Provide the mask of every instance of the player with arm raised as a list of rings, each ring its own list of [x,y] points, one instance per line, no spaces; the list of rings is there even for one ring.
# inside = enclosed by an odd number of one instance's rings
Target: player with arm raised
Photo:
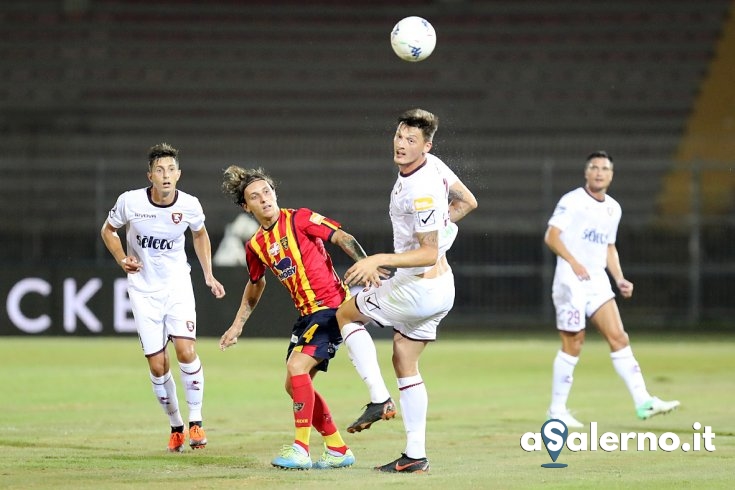
[[[250,214],[260,223],[260,228],[246,244],[246,253],[249,278],[244,290],[241,304],[231,325],[220,339],[220,348],[224,350],[237,342],[245,324],[258,303],[266,284],[265,272],[268,268],[289,292],[300,315],[292,329],[287,355],[285,389],[292,398],[295,427],[294,444],[284,446],[281,452],[272,462],[273,466],[290,469],[307,469],[313,466],[320,469],[347,467],[355,462],[354,454],[346,445],[333,421],[326,401],[314,388],[312,380],[319,371],[326,371],[329,363],[342,341],[335,315],[340,304],[350,297],[349,290],[334,270],[331,258],[324,246],[325,241],[339,246],[355,262],[367,256],[353,236],[342,230],[339,223],[306,208],[295,209],[279,208],[273,181],[262,169],[246,169],[231,165],[224,173],[223,190],[241,209]],[[312,464],[309,445],[312,424],[324,438],[325,448],[321,458]]]

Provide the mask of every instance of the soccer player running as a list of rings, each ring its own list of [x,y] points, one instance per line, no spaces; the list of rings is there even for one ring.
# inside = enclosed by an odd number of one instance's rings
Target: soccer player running
[[[222,187],[225,194],[260,223],[260,228],[246,244],[246,256],[249,280],[245,287],[240,306],[231,325],[219,340],[221,350],[236,344],[246,322],[257,305],[266,285],[265,271],[268,267],[290,293],[300,315],[293,327],[287,354],[285,389],[292,398],[295,424],[295,436],[293,444],[284,446],[280,454],[272,462],[273,466],[289,469],[325,469],[347,467],[355,463],[353,452],[346,445],[334,423],[326,401],[314,388],[312,378],[320,371],[327,371],[328,365],[342,340],[336,318],[336,310],[350,295],[349,290],[334,270],[331,258],[325,249],[324,241],[337,245],[355,262],[367,256],[353,236],[342,230],[339,223],[306,208],[295,209],[279,208],[273,180],[261,169],[244,169],[234,165],[225,170]],[[312,463],[309,446],[312,425],[321,433],[325,443],[324,452],[316,462]]]
[[[556,311],[556,322],[561,338],[561,345],[553,364],[552,393],[550,406],[547,415],[549,419],[559,419],[572,429],[585,427],[568,412],[567,403],[573,380],[573,372],[578,361],[585,338],[586,318],[596,327],[609,344],[613,366],[626,385],[633,399],[637,416],[642,419],[669,412],[681,405],[678,401],[664,401],[649,394],[637,361],[630,347],[628,335],[625,331],[606,269],[610,274],[623,298],[631,298],[634,285],[624,277],[615,243],[622,207],[607,192],[613,178],[613,160],[605,151],[595,151],[587,157],[585,165],[585,185],[569,192],[561,198],[548,222],[545,243],[558,258],[552,288],[552,296]]]
[[[213,276],[211,258],[211,242],[204,224],[205,218],[199,199],[176,188],[181,175],[177,150],[164,142],[150,148],[148,157],[149,169],[147,175],[152,186],[129,191],[120,195],[101,229],[102,239],[119,266],[127,273],[129,298],[143,352],[148,362],[153,391],[170,422],[171,430],[168,446],[169,452],[184,452],[184,423],[179,408],[175,381],[171,373],[167,347],[170,340],[174,344],[189,413],[189,444],[193,449],[204,448],[208,442],[202,425],[202,408],[204,384],[203,368],[195,349],[196,333],[196,319],[195,301],[185,249],[185,233],[188,228],[192,230],[194,249],[203,271],[205,282],[215,297],[222,298],[225,294],[224,288]],[[121,227],[126,227],[127,253],[123,248],[118,232]]]
[[[348,432],[358,432],[368,428],[376,421],[393,417],[395,409],[379,369],[375,350],[350,344],[368,335],[363,324],[369,321],[393,328],[393,366],[397,381],[407,440],[405,450],[398,459],[374,469],[385,472],[427,473],[430,467],[426,456],[425,439],[428,396],[419,368],[419,358],[428,343],[436,339],[438,325],[452,308],[455,294],[453,273],[446,259],[446,253],[454,242],[458,229],[456,223],[478,206],[475,197],[447,165],[431,153],[433,137],[438,127],[438,118],[430,112],[420,109],[411,109],[400,115],[393,141],[393,159],[399,170],[397,179],[390,196],[390,215],[393,231],[394,253],[381,253],[369,256],[350,267],[344,277],[348,284],[372,284],[339,307],[337,317],[353,363],[370,390],[371,400],[363,414],[348,428]],[[384,267],[397,269],[393,278],[381,281],[381,271]]]

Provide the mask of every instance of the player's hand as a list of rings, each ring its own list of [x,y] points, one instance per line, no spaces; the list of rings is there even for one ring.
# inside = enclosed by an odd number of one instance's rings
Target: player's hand
[[[352,265],[346,272],[344,277],[345,283],[349,286],[359,285],[368,286],[380,286],[381,282],[381,276],[388,271],[381,267],[376,256],[368,256]]]
[[[581,264],[576,262],[573,264],[571,264],[574,273],[579,280],[582,281],[590,280],[590,276],[586,268]]]
[[[212,276],[205,280],[206,284],[210,287],[212,293],[218,300],[225,296],[225,290],[222,284],[218,281]]]
[[[629,298],[632,296],[634,287],[633,283],[625,279],[621,279],[616,283],[621,295],[625,298]]]
[[[126,273],[130,274],[134,274],[138,272],[143,268],[143,264],[135,256],[126,256],[121,260],[119,264]]]
[[[242,332],[242,327],[237,327],[233,325],[223,334],[220,340],[219,346],[222,351],[231,346],[237,344],[238,338]]]

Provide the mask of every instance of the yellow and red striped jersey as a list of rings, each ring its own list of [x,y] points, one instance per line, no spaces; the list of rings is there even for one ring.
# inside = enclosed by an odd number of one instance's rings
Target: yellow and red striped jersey
[[[246,244],[247,265],[251,282],[257,282],[262,277],[267,266],[291,294],[295,306],[302,316],[327,308],[336,308],[346,299],[350,297],[349,289],[339,277],[333,267],[332,261],[324,246],[324,241],[329,241],[333,233],[341,227],[340,223],[319,214],[307,208],[291,209],[281,208],[279,217],[275,224],[269,229],[260,228]]]

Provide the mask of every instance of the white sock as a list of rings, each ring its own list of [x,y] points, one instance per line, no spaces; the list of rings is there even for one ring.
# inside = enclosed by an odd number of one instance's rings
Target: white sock
[[[150,378],[152,383],[153,391],[157,398],[159,403],[169,418],[171,427],[179,427],[184,425],[179,409],[175,382],[170,372],[165,373],[162,377],[157,377],[149,372]]]
[[[426,457],[425,440],[427,412],[428,408],[428,394],[424,383],[420,374],[414,376],[403,378],[398,378],[397,382],[399,388],[402,417],[407,438],[405,454],[409,457],[417,459]]]
[[[369,389],[371,402],[376,403],[382,403],[391,397],[382,376],[378,362],[377,353],[373,340],[369,333],[361,323],[350,323],[341,328],[341,333],[344,343],[347,347],[350,360]]]
[[[628,346],[610,354],[614,368],[625,383],[633,399],[635,406],[639,406],[651,398],[651,396],[647,391],[644,379],[637,361],[634,356],[631,347]]]
[[[572,356],[559,350],[554,360],[553,365],[552,388],[551,402],[549,410],[552,414],[558,414],[567,412],[567,402],[573,382],[573,374],[575,367],[579,360],[579,357]]]
[[[189,422],[202,421],[202,406],[204,387],[204,382],[203,369],[198,355],[195,360],[188,364],[180,363],[179,365],[181,372],[181,379],[185,387],[185,396],[189,410]]]

